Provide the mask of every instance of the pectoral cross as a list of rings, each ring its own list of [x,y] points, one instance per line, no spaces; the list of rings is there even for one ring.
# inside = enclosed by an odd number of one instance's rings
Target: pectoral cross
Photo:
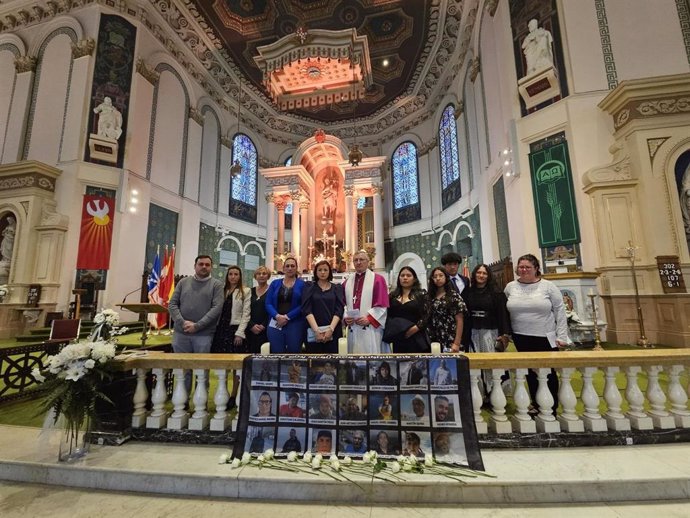
[[[357,295],[353,295],[353,308],[354,306],[355,305],[358,298]]]

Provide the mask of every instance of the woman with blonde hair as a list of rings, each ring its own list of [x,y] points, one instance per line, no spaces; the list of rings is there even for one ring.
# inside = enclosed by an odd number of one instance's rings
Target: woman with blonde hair
[[[221,315],[214,336],[211,349],[211,353],[248,353],[248,348],[245,334],[249,321],[250,313],[251,291],[243,285],[242,272],[238,265],[229,266],[226,274],[224,291],[225,295],[225,300]],[[239,386],[239,376],[233,371],[233,381],[231,398],[229,406],[232,410],[236,405],[235,400]]]
[[[249,352],[253,354],[260,354],[262,345],[268,341],[267,334],[267,330],[269,318],[265,303],[268,284],[271,274],[270,270],[265,266],[259,266],[254,272],[253,276],[257,284],[256,286],[251,288],[250,317],[247,327],[247,339],[249,346]]]

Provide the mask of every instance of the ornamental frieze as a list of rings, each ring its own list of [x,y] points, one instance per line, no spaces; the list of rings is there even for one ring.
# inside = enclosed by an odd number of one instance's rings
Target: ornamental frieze
[[[72,51],[72,55],[73,59],[77,59],[83,57],[92,55],[93,51],[94,51],[96,42],[93,38],[86,38],[76,43],[72,43],[71,47]]]
[[[29,173],[27,174],[23,174],[0,178],[0,191],[13,190],[31,187],[36,187],[54,193],[55,187],[54,181],[48,177],[37,173]]]
[[[645,119],[653,117],[690,113],[690,98],[686,95],[680,95],[663,99],[635,100],[628,103],[616,112],[613,117],[615,129],[619,129],[630,121]]]

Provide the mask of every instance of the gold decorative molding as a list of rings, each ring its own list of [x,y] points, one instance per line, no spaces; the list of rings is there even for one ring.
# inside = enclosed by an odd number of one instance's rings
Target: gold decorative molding
[[[290,190],[290,198],[295,202],[299,202],[302,194],[300,189],[292,189],[294,190]]]
[[[15,65],[15,69],[17,73],[34,72],[36,68],[37,60],[35,57],[27,56],[20,56],[15,59],[14,63]]]
[[[307,200],[303,200],[301,201],[300,202],[300,210],[308,210],[310,205],[310,202]]]
[[[275,203],[275,194],[272,192],[266,192],[265,195],[265,201],[270,204],[271,203]]]
[[[667,141],[671,137],[664,137],[658,138],[647,139],[647,143],[650,160],[653,160],[657,152],[663,143]]]
[[[344,195],[347,197],[351,197],[354,195],[355,191],[355,187],[352,185],[345,185],[343,189],[344,191]]]
[[[282,199],[275,200],[275,206],[277,211],[280,212],[284,212],[287,205],[286,201],[285,200],[281,198]]]
[[[157,72],[149,67],[142,58],[139,58],[136,63],[136,72],[138,73],[154,86],[158,82],[161,74]]]
[[[79,59],[79,58],[92,55],[95,48],[96,43],[93,38],[86,38],[71,45],[73,59]]]
[[[475,81],[479,73],[481,68],[480,63],[480,59],[481,58],[477,57],[471,61],[470,66],[470,78],[471,82]]]
[[[203,127],[204,117],[200,111],[195,108],[191,107],[190,107],[188,111],[188,117],[193,120],[198,124]]]
[[[228,137],[221,137],[221,144],[226,147],[230,149],[232,149],[233,145],[232,139]]]
[[[454,115],[455,119],[458,119],[463,114],[464,110],[464,101],[460,100],[455,110],[454,111]]]

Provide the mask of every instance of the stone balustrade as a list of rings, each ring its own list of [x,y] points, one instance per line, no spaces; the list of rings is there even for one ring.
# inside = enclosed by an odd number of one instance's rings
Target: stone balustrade
[[[634,351],[591,352],[562,351],[550,353],[509,353],[467,354],[470,360],[470,383],[477,430],[479,434],[522,434],[572,432],[598,432],[690,428],[690,411],[688,407],[688,377],[690,366],[690,350],[640,350]],[[118,367],[123,370],[134,369],[138,377],[133,402],[132,428],[224,431],[231,425],[228,408],[229,396],[227,385],[228,372],[242,369],[243,354],[177,354],[149,352],[144,356],[136,356],[118,361]],[[536,370],[538,382],[536,397],[540,412],[533,416],[526,381],[528,369]],[[547,377],[554,368],[559,375],[558,397],[561,407],[556,415],[552,414],[553,398],[547,386]],[[184,375],[191,370],[197,379],[193,394],[187,394]],[[593,378],[604,375],[603,397],[595,391]],[[170,399],[164,381],[171,371],[175,382]],[[213,372],[218,381],[213,395],[208,393],[208,379]],[[490,394],[482,394],[482,376],[492,380]],[[146,379],[150,371],[156,378],[151,392],[147,389]],[[216,409],[209,413],[208,402],[212,398]],[[509,382],[501,383],[507,370],[510,374]],[[484,397],[488,399],[489,409],[484,403]],[[146,410],[149,397],[151,410]]]

